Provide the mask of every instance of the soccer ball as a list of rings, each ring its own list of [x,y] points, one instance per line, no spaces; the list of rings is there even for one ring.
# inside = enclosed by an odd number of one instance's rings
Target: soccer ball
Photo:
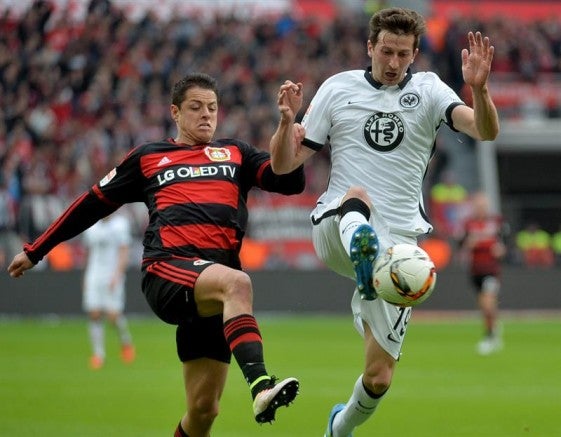
[[[433,292],[436,282],[436,275],[435,266],[427,253],[418,246],[410,244],[397,244],[387,249],[385,253],[380,254],[374,263],[373,272],[373,284],[379,297],[392,304],[404,307],[416,306],[425,301]]]

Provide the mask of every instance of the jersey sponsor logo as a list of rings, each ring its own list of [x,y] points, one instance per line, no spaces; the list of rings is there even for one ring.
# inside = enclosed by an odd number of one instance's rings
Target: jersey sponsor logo
[[[182,179],[193,179],[201,177],[210,176],[210,177],[219,175],[231,178],[234,178],[236,173],[236,166],[226,165],[218,165],[181,167],[166,170],[162,173],[157,174],[157,179],[160,186],[177,178]]]
[[[205,147],[204,151],[208,158],[212,161],[216,161],[220,162],[225,161],[229,161],[231,157],[231,154],[229,149],[225,148],[209,147]]]
[[[379,112],[371,116],[366,122],[363,131],[364,137],[368,144],[374,149],[381,152],[388,152],[394,150],[402,142],[404,135],[404,123],[398,115],[393,113],[389,113]]]
[[[157,167],[160,167],[168,164],[172,162],[167,156],[164,156],[159,162],[157,165]]]
[[[204,260],[200,259],[193,261],[193,265],[198,266],[204,265],[207,264],[212,263],[212,261]]]
[[[115,177],[117,173],[116,168],[114,168],[102,178],[99,183],[100,187],[102,187],[106,185]]]
[[[403,95],[400,98],[399,102],[402,107],[410,109],[415,107],[419,105],[420,101],[420,97],[417,94],[413,93],[407,93]]]

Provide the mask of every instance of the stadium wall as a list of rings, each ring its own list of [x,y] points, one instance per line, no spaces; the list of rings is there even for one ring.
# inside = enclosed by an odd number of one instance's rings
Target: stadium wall
[[[350,296],[353,285],[351,281],[327,271],[284,270],[280,271],[259,271],[249,272],[254,281],[255,307],[256,311],[300,313],[338,313],[349,314]],[[0,276],[0,316],[34,316],[51,314],[64,315],[81,315],[81,289],[82,273],[78,270],[62,273],[47,271],[29,271],[22,279],[14,280],[6,274]],[[533,269],[505,267],[500,307],[506,310],[561,310],[561,294],[558,287],[561,282],[561,269]],[[439,273],[437,287],[433,295],[421,308],[428,310],[473,310],[475,305],[474,299],[465,270],[455,267],[449,267]],[[140,274],[135,270],[130,270],[127,284],[127,314],[152,314],[140,290]]]

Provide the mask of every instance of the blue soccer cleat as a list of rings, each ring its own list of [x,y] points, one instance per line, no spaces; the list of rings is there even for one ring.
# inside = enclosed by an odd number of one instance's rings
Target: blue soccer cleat
[[[378,237],[370,225],[365,224],[358,227],[354,233],[351,242],[350,258],[354,266],[356,277],[356,284],[362,300],[376,300],[377,294],[372,282],[373,270],[373,264],[378,254],[379,248]]]
[[[332,409],[329,416],[327,428],[326,432],[324,436],[325,437],[334,437],[333,432],[333,423],[336,415],[345,408],[345,404],[336,404]],[[353,437],[351,433],[350,435],[346,437]]]

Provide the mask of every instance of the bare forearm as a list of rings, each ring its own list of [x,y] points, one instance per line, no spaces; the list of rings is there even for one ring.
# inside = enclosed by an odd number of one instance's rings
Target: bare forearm
[[[499,135],[499,118],[497,110],[492,100],[487,86],[480,89],[476,89],[472,88],[473,104],[475,122],[475,126],[481,140],[493,140]]]
[[[270,142],[271,166],[275,174],[286,174],[291,172],[301,166],[304,162],[313,152],[302,146],[301,142],[304,138],[305,134],[305,130],[300,124],[291,122],[282,118],[277,129]]]
[[[293,123],[283,119],[281,119],[277,128],[277,129],[272,137],[270,142],[271,164],[273,171],[277,174],[283,174],[288,173],[292,170],[291,166],[291,162],[294,156],[293,143],[292,145],[293,129]]]
[[[121,276],[124,276],[128,267],[129,251],[128,245],[124,245],[119,248],[119,257],[117,269],[117,274]]]

